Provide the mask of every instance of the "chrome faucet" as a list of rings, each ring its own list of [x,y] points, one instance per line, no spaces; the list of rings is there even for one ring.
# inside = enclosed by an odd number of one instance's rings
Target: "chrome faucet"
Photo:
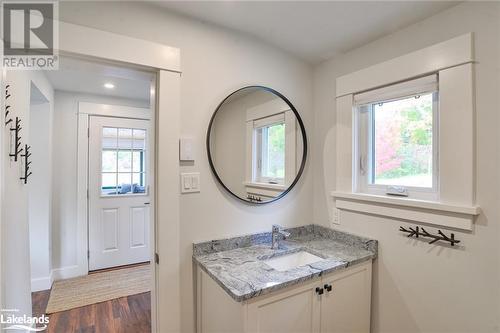
[[[279,243],[280,239],[285,239],[290,236],[290,233],[283,230],[284,229],[280,226],[275,224],[275,225],[272,226],[272,249],[278,249],[279,247]]]

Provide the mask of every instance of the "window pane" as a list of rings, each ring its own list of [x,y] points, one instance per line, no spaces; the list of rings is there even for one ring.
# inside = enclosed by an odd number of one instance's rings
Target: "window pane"
[[[133,154],[133,172],[144,172],[145,170],[145,157],[144,159],[145,153],[142,151],[134,151]]]
[[[115,151],[104,150],[103,152],[102,150],[102,171],[105,172],[116,172],[117,166],[117,152]]]
[[[284,178],[285,168],[285,124],[277,124],[263,128],[262,137],[262,176],[272,178]]]
[[[429,94],[373,105],[373,157],[372,184],[395,185],[419,187],[432,187],[432,181],[433,153],[432,149],[433,105],[433,95]]]
[[[131,172],[132,170],[132,151],[122,150],[123,151],[118,151],[118,171],[121,172]]]
[[[118,147],[121,149],[132,149],[133,136],[132,135],[132,129],[119,128],[118,133]]]
[[[117,147],[117,136],[118,130],[117,128],[103,127],[102,140],[102,148],[105,149],[116,149]]]
[[[131,193],[132,191],[131,174],[129,173],[121,173],[119,174],[118,175],[118,184],[119,188],[118,190],[118,194],[124,194]]]
[[[103,137],[115,137],[116,139],[117,133],[117,128],[109,127],[103,127]]]
[[[145,174],[143,173],[133,173],[133,189],[134,193],[145,193]]]
[[[102,195],[116,194],[116,188],[117,174],[115,173],[103,173],[102,176],[102,184],[101,191]]]
[[[134,129],[133,132],[133,140],[134,138],[133,144],[133,148],[135,149],[139,149],[143,150],[145,149],[146,131],[144,130],[138,129]]]

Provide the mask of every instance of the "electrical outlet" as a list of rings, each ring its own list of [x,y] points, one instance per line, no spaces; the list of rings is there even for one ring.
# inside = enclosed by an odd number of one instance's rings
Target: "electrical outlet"
[[[333,207],[332,218],[332,222],[333,224],[340,225],[340,210],[335,207]]]

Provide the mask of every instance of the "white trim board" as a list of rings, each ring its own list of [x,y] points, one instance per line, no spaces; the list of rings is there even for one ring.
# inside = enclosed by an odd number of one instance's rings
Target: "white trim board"
[[[39,278],[31,279],[31,288],[32,292],[40,291],[43,290],[47,290],[51,288],[54,281],[55,281],[77,277],[82,275],[80,269],[76,264],[72,266],[68,266],[59,268],[52,269],[49,276]]]
[[[177,72],[181,72],[180,59],[180,49],[145,40],[130,37],[114,33],[81,26],[65,22],[59,21],[59,51],[63,53],[74,54],[81,54],[87,56],[108,59],[114,61],[118,61],[130,64]],[[76,38],[76,36],[85,36],[85,38]]]
[[[445,213],[455,213],[475,216],[481,213],[480,207],[474,206],[462,206],[424,200],[419,200],[406,198],[392,197],[360,193],[351,193],[336,191],[332,191],[331,194],[332,198],[368,202],[375,204],[385,204],[411,208],[415,208],[438,211]]]
[[[435,226],[440,226],[471,231],[475,216],[469,214],[447,213],[443,211],[424,210],[416,208],[412,208],[395,205],[385,205],[368,201],[351,200],[339,198],[335,199],[336,209],[350,211],[357,213],[361,213],[387,217],[403,220],[428,224],[431,224]]]
[[[336,78],[336,97],[361,92],[391,84],[437,72],[444,69],[473,62],[474,62],[473,43],[473,36],[471,32],[457,37],[407,54],[372,66],[340,77]]]
[[[31,292],[35,292],[47,290],[51,288],[53,282],[52,278],[52,274],[51,276],[38,278],[31,279]]]
[[[143,108],[126,106],[106,104],[99,103],[83,102],[78,102],[78,113],[83,114],[105,116],[116,117],[129,118],[149,120],[152,118],[152,110],[147,108]]]

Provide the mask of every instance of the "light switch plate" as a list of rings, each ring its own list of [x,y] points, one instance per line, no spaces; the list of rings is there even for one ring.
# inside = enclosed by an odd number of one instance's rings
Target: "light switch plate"
[[[200,192],[200,174],[201,173],[198,172],[194,173],[181,173],[180,177],[180,181],[181,193],[195,193]]]
[[[194,161],[195,151],[194,143],[194,139],[190,138],[181,138],[179,141],[179,157],[180,161]]]

